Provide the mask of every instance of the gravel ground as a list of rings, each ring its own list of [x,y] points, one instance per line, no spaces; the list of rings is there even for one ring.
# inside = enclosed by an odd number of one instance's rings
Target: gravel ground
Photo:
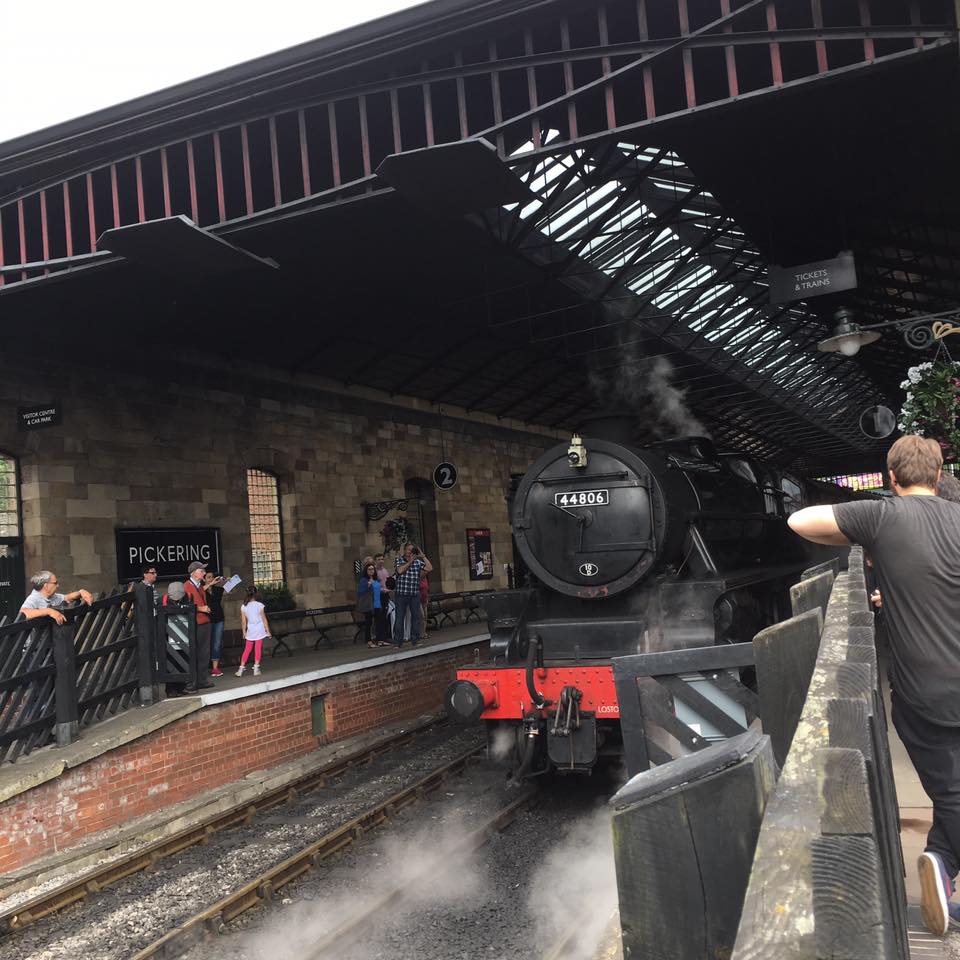
[[[502,807],[513,795],[504,784],[502,771],[482,767],[440,792],[434,801],[408,809],[406,823],[353,845],[304,881],[288,885],[277,903],[242,916],[225,928],[223,936],[194,948],[183,960],[299,960],[309,955],[310,946],[345,920],[379,902],[384,894],[406,878],[408,894],[402,903],[382,908],[382,918],[341,954],[351,960],[394,960],[408,956],[420,960],[503,960],[529,954],[540,955],[576,920],[580,929],[572,956],[590,958],[616,902],[609,816],[604,802],[614,787],[598,780],[560,779],[544,784],[547,798],[474,853],[454,851],[456,841]]]
[[[123,960],[233,889],[254,878],[266,867],[283,859],[483,740],[481,731],[451,727],[427,733],[366,765],[349,771],[327,787],[254,819],[251,824],[215,834],[206,845],[198,845],[161,862],[155,871],[136,874],[112,886],[88,902],[78,904],[1,942],[0,960],[56,960],[81,957],[99,960]],[[276,953],[270,960],[282,960]]]

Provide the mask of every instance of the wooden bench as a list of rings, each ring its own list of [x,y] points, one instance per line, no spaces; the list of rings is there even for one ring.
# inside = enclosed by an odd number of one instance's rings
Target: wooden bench
[[[466,623],[472,619],[481,624],[483,620],[480,599],[493,591],[462,591],[429,595],[427,614],[427,623],[433,629],[439,629],[448,623],[452,625],[456,623],[452,615],[458,611],[464,611],[464,616],[460,623]]]
[[[313,648],[316,652],[323,642],[332,649],[334,644],[329,631],[343,627],[350,627],[354,630],[352,640],[356,644],[363,630],[363,615],[358,613],[354,604],[342,604],[327,607],[269,613],[268,617],[272,625],[278,623],[282,625],[278,628],[274,628],[272,637],[275,642],[270,656],[275,656],[282,647],[291,657],[293,652],[286,639],[297,634],[315,631],[318,635]],[[350,614],[352,618],[348,621],[341,618],[342,614]]]

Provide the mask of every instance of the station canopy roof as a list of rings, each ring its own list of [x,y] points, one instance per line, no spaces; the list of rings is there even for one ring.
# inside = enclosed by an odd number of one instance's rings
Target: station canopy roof
[[[579,76],[591,53],[575,33],[594,4],[438,1],[0,146],[0,321],[34,339],[38,317],[51,342],[97,339],[137,351],[126,331],[174,345],[181,330],[197,329],[221,353],[433,402],[563,429],[600,410],[634,411],[650,437],[705,431],[723,448],[739,449],[810,474],[875,468],[886,444],[860,432],[860,412],[880,402],[898,410],[905,369],[932,354],[912,349],[896,327],[854,358],[816,351],[842,305],[865,324],[960,310],[960,187],[955,173],[960,117],[946,106],[960,95],[955,26],[939,8],[902,28],[892,5],[884,27],[754,32],[737,49],[738,75],[719,40],[737,33],[737,24],[698,28],[631,46],[593,37],[602,72]],[[630,101],[602,76],[619,69],[660,71],[675,42],[678,88],[690,77],[701,100],[654,116],[587,129],[587,118]],[[858,288],[801,302],[771,303],[769,268],[828,259],[845,249],[854,252]],[[765,54],[777,45],[811,52],[810,74],[710,100],[711,85],[746,85],[756,45]],[[532,93],[504,120],[515,93],[497,91],[488,124],[471,122],[471,83],[532,76],[554,88],[553,107],[539,111]],[[562,49],[547,57],[524,17],[557,18]],[[392,137],[378,147],[374,97],[394,102]],[[409,136],[412,89],[433,128],[423,143]],[[533,38],[504,64],[493,51],[506,46],[516,17],[521,36]],[[189,183],[178,210],[175,159],[184,143]],[[334,182],[319,184],[315,155],[332,149]],[[364,102],[355,139],[341,107],[355,95]],[[467,70],[463,51],[480,38],[491,52]],[[299,120],[299,154],[286,156],[283,143]],[[674,75],[663,69],[648,87],[659,97]],[[320,145],[310,123],[319,109],[327,125]],[[226,163],[233,141],[243,163],[232,176]],[[59,221],[48,220],[54,197],[65,209]],[[442,129],[452,89],[453,131]],[[684,36],[695,49],[687,70]],[[345,171],[355,154],[359,177]]]

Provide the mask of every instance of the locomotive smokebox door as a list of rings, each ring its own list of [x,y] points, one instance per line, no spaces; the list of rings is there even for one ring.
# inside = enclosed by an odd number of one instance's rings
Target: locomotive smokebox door
[[[558,445],[541,456],[524,476],[514,497],[512,523],[517,545],[526,565],[543,584],[564,595],[585,599],[612,596],[632,587],[651,573],[663,547],[667,519],[662,489],[652,467],[634,452],[610,441],[576,438],[580,444]]]
[[[597,740],[597,727],[595,718],[581,716],[578,727],[567,733],[554,733],[552,720],[547,724],[547,741],[549,760],[560,770],[576,770],[581,771],[592,768],[596,762],[598,753]]]

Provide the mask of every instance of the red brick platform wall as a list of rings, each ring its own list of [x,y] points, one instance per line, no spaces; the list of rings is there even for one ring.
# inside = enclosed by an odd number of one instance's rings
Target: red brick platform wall
[[[207,707],[71,770],[53,780],[0,804],[0,874],[26,866],[41,857],[63,851],[86,840],[99,831],[128,824],[133,819],[239,779],[251,772],[270,768],[303,755],[322,745],[438,708],[446,685],[453,677],[457,666],[473,662],[475,646],[470,645]],[[327,734],[318,738],[311,733],[311,697],[326,693]]]

